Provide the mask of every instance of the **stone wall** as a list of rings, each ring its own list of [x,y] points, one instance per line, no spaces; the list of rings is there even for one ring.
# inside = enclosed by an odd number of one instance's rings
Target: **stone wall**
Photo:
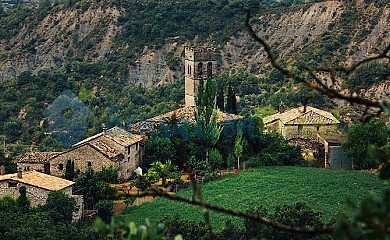
[[[9,195],[13,197],[14,198],[18,198],[20,194],[18,189],[22,186],[26,187],[27,196],[29,197],[31,204],[32,208],[38,205],[42,205],[46,203],[46,200],[50,191],[51,190],[48,190],[37,187],[22,183],[10,180],[0,181],[0,196]],[[17,187],[9,187],[9,182],[17,183]],[[70,192],[72,188],[70,186]]]
[[[72,195],[72,196],[76,201],[76,210],[77,211],[73,212],[73,218],[72,216],[73,221],[76,221],[82,218],[84,209],[84,203],[83,196],[81,195]]]
[[[24,171],[33,171],[44,172],[44,164],[40,163],[17,163],[17,169],[21,168]]]
[[[75,171],[79,170],[84,173],[88,168],[88,164],[90,163],[93,170],[96,171],[101,171],[102,167],[107,167],[115,163],[109,159],[101,153],[92,147],[88,145],[83,145],[79,147],[63,153],[51,159],[50,164],[50,174],[56,176],[61,177],[65,175],[67,161],[70,160],[74,161]],[[62,164],[62,171],[60,168],[60,164]]]
[[[139,166],[142,159],[143,149],[143,145],[139,142],[129,146],[131,151],[126,150],[126,154],[124,160],[115,162],[115,166],[120,167],[119,178],[124,179],[128,179],[131,175],[134,170]]]
[[[0,181],[0,197],[8,195],[16,199],[20,196],[19,189],[22,186],[26,187],[27,197],[30,199],[31,207],[35,207],[39,205],[44,205],[48,197],[50,190],[48,190],[15,181],[9,180]],[[82,217],[84,206],[83,199],[83,195],[72,195],[72,186],[67,187],[61,190],[62,191],[69,196],[74,198],[76,200],[76,204],[77,210],[73,214],[73,221],[80,219]],[[10,182],[18,184],[16,187],[8,187]]]
[[[285,138],[288,139],[299,137],[311,139],[315,139],[317,138],[317,134],[327,134],[336,133],[337,131],[337,126],[335,125],[301,125],[300,124],[301,128],[299,131],[298,126],[299,125],[289,125],[285,126],[286,130],[286,134]]]

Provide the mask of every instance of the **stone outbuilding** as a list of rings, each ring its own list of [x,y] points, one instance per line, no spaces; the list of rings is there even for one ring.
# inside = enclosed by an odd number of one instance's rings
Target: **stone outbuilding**
[[[2,197],[6,195],[16,198],[20,196],[19,189],[22,186],[26,187],[27,196],[29,197],[32,207],[45,204],[48,197],[49,192],[54,191],[61,191],[71,197],[75,198],[78,211],[74,213],[74,219],[78,219],[81,217],[83,209],[83,199],[81,195],[72,195],[72,187],[75,182],[67,180],[53,176],[35,171],[22,172],[20,168],[18,173],[2,175],[0,175],[0,196]]]
[[[134,170],[139,166],[142,161],[144,149],[144,138],[143,136],[130,133],[118,127],[114,127],[108,130],[103,130],[103,132],[95,135],[75,144],[71,149],[53,156],[50,160],[50,174],[57,176],[63,176],[65,173],[67,161],[70,160],[74,162],[75,171],[80,170],[82,173],[91,167],[94,171],[99,171],[104,167],[108,167],[111,165],[121,168],[117,177],[124,179],[128,179]]]

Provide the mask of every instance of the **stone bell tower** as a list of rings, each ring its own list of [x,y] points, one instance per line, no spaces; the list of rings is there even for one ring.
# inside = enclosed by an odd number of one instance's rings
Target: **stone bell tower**
[[[208,78],[215,76],[217,67],[217,56],[215,48],[199,48],[185,47],[185,58],[184,62],[185,68],[185,106],[196,106],[195,98],[196,99],[199,83],[200,79],[206,82]]]

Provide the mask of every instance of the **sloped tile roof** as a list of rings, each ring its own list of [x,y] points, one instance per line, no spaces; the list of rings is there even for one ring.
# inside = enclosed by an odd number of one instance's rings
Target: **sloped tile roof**
[[[20,157],[17,162],[20,163],[41,163],[43,164],[49,162],[49,160],[50,158],[59,154],[59,152],[27,152]]]
[[[16,173],[12,174],[0,175],[0,181],[12,180],[34,186],[44,189],[53,191],[60,190],[61,190],[72,185],[76,183],[65,179],[34,171],[29,171],[31,172],[23,172],[22,174],[22,178],[18,178]]]
[[[123,153],[124,150],[123,147],[127,147],[132,145],[145,139],[140,135],[130,133],[123,129],[116,126],[112,128],[85,139],[73,145],[72,149],[67,151],[71,151],[74,149],[84,145],[88,145],[92,147],[99,152],[111,159]]]
[[[283,124],[306,124],[310,125],[311,124],[315,125],[322,124],[339,124],[340,122],[330,113],[313,107],[307,106],[301,106],[303,107],[298,107],[287,111],[283,113],[277,113],[270,116],[264,117],[263,120],[264,124],[268,124],[278,120],[282,121]]]
[[[172,119],[175,118],[178,123],[188,123],[192,124],[196,122],[195,115],[196,106],[186,106],[169,112],[146,120],[141,122],[136,123],[132,125],[131,130],[133,132],[141,132],[142,130],[153,129],[156,124],[167,123]],[[217,122],[222,122],[226,121],[239,119],[244,118],[241,116],[222,112],[218,112],[218,117]]]
[[[104,141],[106,143],[109,141],[113,141],[122,146],[126,147],[134,144],[135,143],[143,140],[143,136],[130,133],[123,129],[116,126],[112,128],[105,131],[107,132],[105,132],[99,133],[95,135],[81,141],[73,145],[73,147],[89,142],[96,142],[96,139],[100,139],[100,141]]]

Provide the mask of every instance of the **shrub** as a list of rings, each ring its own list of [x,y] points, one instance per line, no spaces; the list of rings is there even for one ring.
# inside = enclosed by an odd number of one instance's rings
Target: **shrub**
[[[111,217],[113,216],[114,212],[113,213],[114,202],[111,200],[102,200],[98,202],[95,207],[97,211],[98,216],[105,222],[108,223],[111,221]]]

